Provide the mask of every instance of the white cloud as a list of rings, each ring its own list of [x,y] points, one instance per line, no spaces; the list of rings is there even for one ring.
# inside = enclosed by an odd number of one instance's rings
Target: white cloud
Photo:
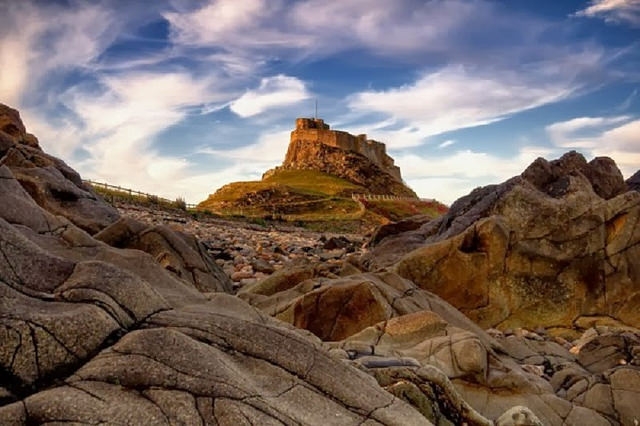
[[[586,151],[592,156],[607,156],[615,160],[625,176],[629,176],[640,168],[640,119],[627,116],[617,117],[581,117],[562,122],[554,123],[545,128],[553,143],[562,148],[572,148]]]
[[[412,84],[381,91],[367,91],[353,95],[349,101],[350,107],[356,111],[381,113],[393,117],[399,122],[409,123],[420,130],[424,136],[434,135],[458,129],[487,124],[504,118],[512,114],[562,99],[570,95],[576,89],[567,81],[544,81],[543,73],[528,75],[510,71],[496,71],[491,74],[472,71],[460,66],[449,66],[439,71],[427,74]]]
[[[596,143],[591,152],[593,156],[607,156],[614,159],[625,177],[629,177],[640,169],[640,119],[636,119],[617,127],[604,131],[597,139]]]
[[[421,1],[409,0],[394,0],[393,5],[377,0],[304,0],[293,2],[278,0],[210,0],[195,10],[163,13],[164,17],[170,22],[172,39],[176,44],[194,47],[216,48],[236,58],[251,58],[259,63],[265,60],[287,58],[297,60],[322,57],[338,52],[365,47],[376,55],[416,59],[415,53],[432,53],[463,58],[475,49],[461,49],[464,35],[476,30],[485,33],[487,25],[503,34],[525,34],[532,37],[540,31],[539,25],[518,19],[496,19],[500,11],[488,1],[440,0]]]
[[[186,119],[191,108],[218,99],[220,95],[215,86],[215,81],[197,80],[185,72],[147,73],[139,72],[108,76],[101,79],[102,92],[97,94],[86,91],[80,87],[72,88],[60,97],[66,108],[74,112],[75,120],[66,120],[58,126],[53,127],[35,111],[27,109],[23,115],[27,127],[38,136],[44,149],[48,152],[65,159],[76,157],[72,165],[85,177],[168,197],[182,196],[192,203],[203,197],[211,187],[195,187],[185,184],[191,177],[193,164],[178,155],[161,154],[153,145],[156,136],[166,129]],[[175,150],[192,151],[186,146]],[[179,138],[175,143],[183,144]]]
[[[7,104],[16,106],[20,105],[20,101],[29,77],[28,74],[28,67],[29,53],[23,49],[25,42],[16,38],[10,39],[5,39],[0,45],[0,68],[3,72],[0,72],[0,99]]]
[[[443,149],[452,145],[456,143],[456,141],[454,140],[446,140],[438,145],[438,148]]]
[[[267,132],[261,135],[256,143],[247,145],[239,148],[221,150],[208,148],[199,150],[199,154],[211,155],[216,157],[239,161],[245,163],[251,163],[259,167],[265,167],[269,168],[283,161],[290,141],[290,130],[276,131]]]
[[[401,167],[403,178],[422,198],[434,198],[449,205],[459,198],[467,194],[475,187],[500,183],[514,176],[518,175],[532,162],[539,157],[549,157],[555,151],[542,147],[523,147],[514,157],[506,158],[489,153],[466,150],[458,151],[451,155],[443,156],[418,156],[414,154],[407,154],[396,157],[396,164]]]
[[[100,97],[94,97],[82,92],[70,92],[65,99],[70,108],[74,110],[83,121],[82,138],[79,142],[84,150],[90,153],[90,158],[79,163],[82,172],[90,176],[97,176],[110,182],[136,182],[148,188],[152,186],[163,191],[172,186],[177,176],[183,176],[189,164],[183,159],[161,155],[152,147],[155,135],[187,118],[189,107],[202,104],[216,98],[216,93],[210,89],[210,82],[204,80],[196,81],[185,73],[139,73],[104,78],[102,82],[106,90]]]
[[[308,34],[315,48],[320,50],[335,49],[345,49],[363,45],[378,53],[382,52],[395,55],[410,51],[445,50],[443,44],[467,24],[483,19],[490,8],[488,3],[453,0],[447,1],[432,1],[416,3],[408,0],[395,0],[392,8],[387,3],[375,0],[330,1],[324,0],[308,0],[295,4],[290,13],[290,22],[294,23],[301,33]]]
[[[602,17],[606,22],[621,23],[626,23],[635,26],[640,26],[640,0],[592,0],[590,5],[586,8],[577,12],[575,16],[596,17]]]
[[[636,119],[620,126],[606,131],[602,134],[601,139],[604,141],[609,141],[609,144],[618,150],[630,153],[640,153],[640,119]]]
[[[115,21],[112,13],[99,5],[82,4],[72,9],[66,9],[53,5],[37,8],[29,2],[9,2],[3,6],[3,11],[0,20],[0,99],[18,108],[24,104],[26,95],[32,95],[44,79],[50,78],[53,70],[89,67],[95,59],[115,38],[121,26]]]
[[[273,47],[279,46],[289,48],[295,46],[300,47],[305,44],[302,37],[293,36],[288,28],[287,31],[278,29],[276,24],[283,19],[277,19],[286,12],[286,5],[281,0],[211,0],[196,10],[176,13],[172,12],[164,13],[164,17],[171,25],[171,36],[175,43],[192,46],[219,46],[228,51],[242,49],[261,49],[268,46]]]
[[[271,77],[263,78],[260,83],[257,89],[248,91],[230,104],[230,109],[239,116],[246,118],[260,114],[271,108],[277,108],[294,104],[310,97],[304,82],[294,77],[281,75]]]
[[[622,122],[630,120],[628,116],[619,116],[617,117],[580,117],[569,120],[548,125],[545,129],[551,140],[556,146],[564,148],[591,148],[596,146],[599,135],[605,129]]]

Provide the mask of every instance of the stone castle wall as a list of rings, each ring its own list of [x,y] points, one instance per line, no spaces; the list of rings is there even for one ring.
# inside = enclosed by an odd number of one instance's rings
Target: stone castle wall
[[[330,130],[330,126],[321,119],[298,118],[296,121],[296,129],[291,132],[291,142],[300,141],[307,141],[321,143],[330,146],[358,153],[366,157],[375,164],[397,179],[401,181],[400,168],[394,165],[394,161],[386,152],[386,148],[385,144],[377,141],[367,139],[367,136],[363,134],[355,136],[347,132],[342,131]]]

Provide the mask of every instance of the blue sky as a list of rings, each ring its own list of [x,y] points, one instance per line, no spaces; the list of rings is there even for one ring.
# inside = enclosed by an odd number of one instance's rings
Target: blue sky
[[[640,0],[549,1],[427,0],[163,0],[144,2],[117,0],[80,1],[0,0],[0,101],[19,109],[29,130],[38,136],[45,150],[64,159],[86,177],[197,203],[228,182],[259,179],[264,171],[282,163],[296,116],[313,116],[316,99],[320,116],[334,127],[382,141],[401,168],[404,180],[421,196],[449,203],[476,187],[502,181],[521,172],[536,157],[554,158],[573,148],[589,158],[605,155],[615,159],[626,178],[640,168]]]

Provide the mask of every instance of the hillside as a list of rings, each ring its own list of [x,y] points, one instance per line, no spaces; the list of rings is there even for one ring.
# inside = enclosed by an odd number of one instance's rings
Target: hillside
[[[203,209],[225,216],[255,217],[300,222],[330,225],[351,228],[363,225],[373,225],[416,215],[426,215],[434,218],[446,211],[445,205],[432,201],[423,201],[416,198],[398,198],[386,200],[362,200],[357,197],[369,193],[366,188],[339,177],[313,170],[291,170],[275,170],[260,181],[238,182],[225,185],[198,205],[198,209]]]
[[[446,206],[434,201],[423,201],[402,181],[400,169],[386,152],[386,148],[383,143],[367,139],[366,135],[355,136],[343,131],[331,130],[323,120],[299,118],[291,135],[290,143],[282,165],[264,173],[262,181],[238,182],[225,185],[198,205],[198,209],[205,209],[220,215],[271,218],[290,221],[319,223],[324,222],[328,226],[348,227],[377,225],[417,215],[435,217],[446,211]]]

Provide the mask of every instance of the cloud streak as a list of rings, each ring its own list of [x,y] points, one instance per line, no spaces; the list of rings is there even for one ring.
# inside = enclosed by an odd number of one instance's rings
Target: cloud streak
[[[548,125],[545,129],[551,140],[556,146],[564,148],[589,148],[594,147],[597,142],[593,135],[602,134],[603,129],[609,128],[615,125],[629,120],[629,116],[619,116],[615,117],[580,117],[569,120]],[[590,135],[584,133],[591,133]]]
[[[52,72],[56,70],[67,71],[73,69],[91,68],[94,61],[104,49],[112,43],[121,27],[112,12],[99,5],[81,4],[77,8],[69,9],[54,5],[49,5],[43,8],[37,8],[28,2],[10,2],[3,6],[3,13],[0,17],[0,35],[2,39],[0,46],[0,98],[16,106],[42,101],[39,91],[46,91],[42,84],[55,85],[55,78],[61,74]]]
[[[263,78],[260,83],[257,89],[248,91],[230,104],[230,109],[239,116],[245,118],[251,117],[262,113],[269,109],[292,105],[310,97],[311,96],[307,90],[304,82],[294,77],[282,75],[277,75],[272,77]]]
[[[451,204],[457,199],[469,193],[472,188],[501,182],[520,173],[532,162],[539,157],[546,157],[553,154],[553,150],[543,147],[530,146],[521,148],[513,157],[506,158],[493,154],[469,150],[460,150],[450,155],[434,155],[426,157],[409,154],[401,155],[396,158],[396,164],[401,167],[403,178],[414,190],[421,194],[425,194],[447,204]]]
[[[577,12],[576,16],[596,18],[601,18],[610,23],[623,23],[638,27],[640,26],[640,0],[592,0],[590,5],[586,8]]]
[[[578,149],[592,156],[607,156],[615,159],[626,177],[636,172],[640,164],[640,119],[629,116],[619,116],[615,117],[580,117],[565,121],[554,123],[545,128],[555,146],[564,148]]]
[[[380,91],[366,91],[353,95],[349,100],[350,109],[363,113],[381,113],[386,117],[391,117],[399,123],[406,123],[419,129],[424,137],[464,128],[484,125],[501,120],[513,114],[566,98],[578,88],[566,78],[562,81],[547,82],[544,73],[523,74],[509,71],[499,71],[484,74],[478,70],[471,71],[462,66],[450,66],[438,71],[427,74],[411,84]]]

